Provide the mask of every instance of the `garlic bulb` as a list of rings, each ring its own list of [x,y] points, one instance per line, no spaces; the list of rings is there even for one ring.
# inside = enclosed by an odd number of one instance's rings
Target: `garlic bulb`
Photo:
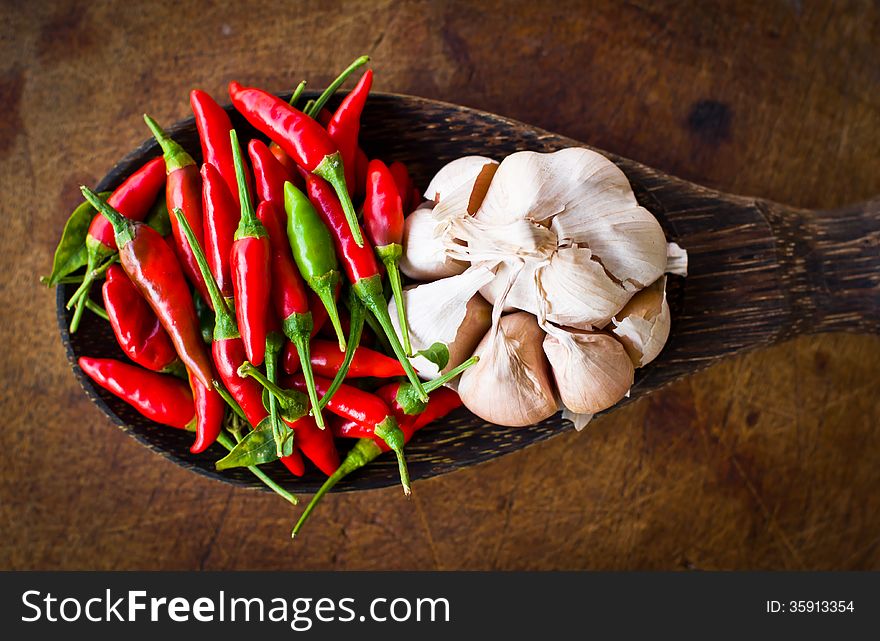
[[[436,364],[422,356],[415,356],[409,360],[422,378],[433,379],[455,367],[471,356],[478,343],[491,326],[491,306],[476,292],[494,276],[489,270],[483,267],[474,267],[459,275],[406,289],[403,293],[411,344],[414,351],[424,350],[437,342],[444,343],[449,351],[449,360],[444,370],[439,370]],[[400,330],[395,301],[393,297],[388,306],[389,315],[399,336]]]
[[[656,358],[664,347],[670,332],[670,312],[665,293],[666,277],[663,276],[650,286],[638,292],[612,319],[613,327],[612,332],[617,336],[636,367],[642,367]]]
[[[549,365],[541,346],[544,334],[531,314],[521,312],[501,317],[499,322],[483,338],[475,352],[480,358],[479,362],[465,371],[460,378],[458,392],[465,406],[473,413],[489,422],[515,427],[531,425],[552,416],[557,410],[558,405],[550,374]]]
[[[562,404],[575,414],[594,414],[610,407],[623,398],[632,386],[634,374],[633,365],[623,346],[613,337],[604,333],[567,331],[559,328],[546,326],[549,332],[543,342],[543,349],[550,363]]]
[[[438,231],[438,222],[432,215],[430,207],[433,203],[428,203],[428,209],[423,205],[406,217],[403,244],[403,251],[399,266],[401,271],[409,278],[425,281],[440,279],[462,273],[467,267],[467,263],[453,258],[447,255],[444,242]]]
[[[493,176],[484,199],[474,216],[449,216],[442,231],[448,255],[496,269],[499,281],[504,281],[503,274],[525,262],[506,302],[507,306],[536,313],[543,307],[548,321],[584,329],[603,328],[637,290],[661,277],[666,267],[667,245],[661,226],[649,212],[638,205],[625,175],[608,159],[587,149],[571,148],[552,153],[518,152],[504,159]],[[492,302],[503,284],[494,282],[482,292]]]

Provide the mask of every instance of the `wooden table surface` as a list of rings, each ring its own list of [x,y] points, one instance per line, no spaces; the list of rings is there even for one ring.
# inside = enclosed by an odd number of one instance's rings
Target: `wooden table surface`
[[[304,77],[320,88],[356,54],[372,54],[376,90],[409,93],[468,105],[529,122],[712,187],[806,207],[834,207],[880,194],[880,6],[870,2],[647,2],[296,2],[34,2],[3,0],[0,46],[0,178],[4,197],[0,291],[2,366],[0,449],[0,569],[399,569],[757,568],[880,569],[880,394],[880,340],[877,336],[831,335],[807,337],[729,360],[574,432],[489,463],[417,484],[410,502],[396,489],[329,497],[295,544],[287,536],[297,512],[273,495],[243,491],[187,472],[151,453],[118,430],[86,399],[69,369],[56,328],[54,295],[39,285],[68,212],[78,201],[78,185],[95,183],[120,156],[148,137],[140,117],[145,110],[166,124],[189,115],[188,90],[197,85],[220,97],[231,78],[282,92]]]

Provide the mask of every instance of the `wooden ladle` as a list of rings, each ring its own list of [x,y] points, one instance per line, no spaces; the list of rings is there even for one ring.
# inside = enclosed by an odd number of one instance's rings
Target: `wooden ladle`
[[[597,150],[612,159],[629,178],[639,202],[660,220],[668,239],[688,250],[689,277],[671,277],[668,288],[672,319],[671,336],[660,357],[638,373],[628,403],[725,357],[807,333],[834,332],[880,333],[880,199],[828,212],[797,209],[763,200],[725,194],[667,175],[636,162]],[[517,150],[551,151],[583,143],[489,113],[437,101],[403,95],[372,94],[366,106],[361,132],[362,145],[369,156],[406,162],[422,188],[440,166],[462,155],[485,155],[499,160]],[[78,355],[121,356],[108,325],[87,314],[78,333],[68,334],[69,316],[63,305],[71,291],[58,287],[58,321],[69,358],[84,389],[111,419],[146,445],[188,468],[228,482],[263,487],[245,470],[216,473],[212,463],[223,454],[218,445],[199,457],[189,454],[190,434],[156,426],[104,391],[96,389],[75,365]],[[412,479],[426,478],[511,452],[570,428],[558,415],[530,428],[508,428],[486,423],[462,409],[418,434],[406,449]],[[337,486],[340,490],[377,488],[398,483],[394,458],[382,458]],[[98,191],[112,189],[143,162],[159,154],[157,143],[149,141],[121,160],[97,186]],[[295,492],[313,492],[323,481],[317,471],[295,480],[278,464],[265,468],[276,480]],[[198,159],[201,151],[192,117],[170,128],[170,134]],[[242,118],[228,108],[243,141],[257,134]]]

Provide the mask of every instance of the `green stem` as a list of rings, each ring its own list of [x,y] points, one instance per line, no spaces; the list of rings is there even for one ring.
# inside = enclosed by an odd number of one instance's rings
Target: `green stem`
[[[354,292],[350,291],[349,307],[350,313],[350,330],[344,359],[337,373],[319,403],[320,408],[325,407],[344,381],[353,359],[361,338],[365,315],[365,309]]]
[[[395,302],[404,350],[407,356],[412,356],[413,352],[410,340],[407,318],[403,295],[401,277],[398,267],[398,263],[402,255],[402,246],[396,243],[376,248],[376,252],[385,266]]]
[[[190,154],[184,150],[182,146],[169,137],[162,127],[149,115],[144,114],[144,120],[162,149],[167,173],[195,164],[194,160]]]
[[[376,318],[388,339],[394,352],[404,369],[420,400],[427,402],[428,396],[412,365],[404,352],[390,319],[382,291],[381,278],[377,275],[362,279],[353,285],[359,297]]]
[[[304,113],[315,119],[329,99],[347,79],[351,74],[370,60],[369,55],[362,55],[353,61],[322,93],[312,104],[305,107]]]
[[[289,102],[290,105],[295,108],[298,101],[307,84],[307,80],[302,80],[297,86],[294,90],[290,99]]]
[[[269,400],[269,409],[273,435],[276,445],[276,455],[281,458],[292,453],[292,442],[293,432],[291,428],[279,420],[278,413],[278,400],[270,393]],[[267,379],[275,385],[277,378],[276,366],[278,354],[283,346],[282,339],[278,333],[273,331],[268,334],[266,341],[265,363]]]
[[[419,399],[413,387],[407,383],[403,383],[398,389],[395,399],[397,403],[407,415],[414,415],[422,413],[427,408],[427,403]],[[423,384],[425,391],[429,393],[437,389],[448,382],[479,361],[479,356],[473,356],[436,379],[427,382]]]
[[[382,452],[378,445],[370,438],[359,439],[339,467],[324,483],[312,498],[295,525],[291,534],[292,539],[296,536],[322,498],[343,478],[349,474],[363,467],[379,456]]]
[[[90,299],[91,298],[85,297],[85,307],[106,321],[110,320],[108,315],[105,309]]]
[[[381,326],[376,319],[371,313],[365,314],[365,322],[379,342],[384,353],[388,355],[393,355],[394,353],[393,349],[384,332]]]
[[[268,487],[277,494],[293,505],[299,505],[299,499],[295,496],[280,486],[261,470],[255,466],[249,466],[248,469]],[[230,441],[229,436],[221,432],[217,439],[220,444],[230,452],[233,450],[235,445]]]
[[[113,228],[117,246],[120,250],[133,239],[135,230],[135,223],[125,217],[97,194],[85,186],[81,186],[81,191],[88,202],[100,213],[108,220]]]
[[[356,244],[363,248],[364,242],[358,219],[349,195],[345,179],[342,157],[338,151],[324,157],[324,158],[312,172],[327,181],[333,188],[341,204],[351,232]]]
[[[408,497],[411,493],[410,479],[403,451],[405,443],[405,436],[394,418],[389,415],[380,423],[375,426],[374,432],[376,436],[383,439],[390,449],[396,454],[399,470],[399,474],[404,493]]]
[[[253,378],[265,388],[275,398],[282,401],[286,399],[285,391],[272,381],[256,367],[246,360],[237,370],[238,376],[249,376]]]
[[[234,237],[236,240],[247,237],[259,238],[267,237],[267,233],[263,225],[256,216],[250,192],[245,175],[245,167],[236,131],[232,128],[229,133],[231,144],[239,197],[241,212],[240,222]]]
[[[296,348],[305,382],[310,403],[312,409],[311,413],[320,429],[325,429],[325,423],[321,411],[322,407],[319,403],[310,358],[310,338],[313,327],[311,311],[303,314],[295,312],[283,322],[284,333],[292,342]]]
[[[219,381],[214,380],[212,382],[215,389],[238,417],[247,422],[246,416],[240,406]]]
[[[340,351],[345,351],[346,347],[345,339],[337,309],[335,295],[336,286],[339,279],[339,273],[334,270],[319,277],[313,278],[309,280],[309,285],[321,301],[327,312],[330,321],[338,340]]]

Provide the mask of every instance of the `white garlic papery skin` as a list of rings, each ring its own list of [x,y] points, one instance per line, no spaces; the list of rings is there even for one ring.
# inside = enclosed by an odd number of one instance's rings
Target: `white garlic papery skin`
[[[516,427],[532,425],[553,415],[559,409],[548,363],[542,348],[544,334],[533,315],[521,312],[501,317],[498,326],[490,330],[482,340],[474,353],[480,357],[479,362],[466,370],[459,379],[458,392],[465,406],[480,418],[496,424]]]
[[[611,331],[618,337],[636,367],[642,367],[652,361],[660,354],[670,334],[671,317],[665,291],[667,277],[663,276],[650,286],[638,292],[615,316],[612,320],[613,327]]]
[[[499,164],[490,158],[479,156],[466,156],[454,160],[448,163],[437,172],[430,182],[424,193],[425,198],[435,202],[439,202],[452,191],[475,178],[482,170],[486,164]]]
[[[669,242],[667,245],[667,261],[666,272],[675,275],[686,277],[688,269],[688,256],[687,251],[674,242]]]
[[[437,342],[444,343],[449,351],[449,360],[444,370],[439,370],[436,364],[422,356],[411,357],[410,361],[421,377],[430,380],[455,367],[471,356],[478,343],[491,326],[491,306],[477,293],[480,287],[494,277],[487,268],[474,267],[459,275],[406,289],[403,293],[411,343],[414,352],[426,349]],[[393,325],[399,336],[400,332],[395,300],[393,296],[387,308]]]
[[[402,257],[399,263],[400,270],[408,277],[417,280],[428,281],[440,279],[459,274],[465,271],[468,263],[448,257],[440,227],[441,223],[432,216],[431,209],[422,206],[406,217],[405,222]]]
[[[638,204],[626,176],[609,159],[584,148],[571,148],[552,153],[518,152],[504,159],[496,170],[481,205],[473,217],[451,217],[447,220],[446,251],[459,259],[498,268],[499,274],[525,262],[504,305],[538,314],[542,307],[548,321],[584,329],[603,328],[637,290],[661,277],[666,267],[667,243],[658,221]],[[500,283],[491,283],[482,293],[492,303],[505,280],[499,276]]]
[[[543,342],[543,349],[549,361],[562,404],[575,414],[595,414],[614,405],[626,395],[633,383],[634,371],[633,365],[623,346],[611,335],[599,332],[572,332],[553,327]]]
[[[571,421],[576,431],[581,432],[593,418],[593,414],[580,414],[573,412],[567,408],[563,408],[562,413],[562,418]]]

